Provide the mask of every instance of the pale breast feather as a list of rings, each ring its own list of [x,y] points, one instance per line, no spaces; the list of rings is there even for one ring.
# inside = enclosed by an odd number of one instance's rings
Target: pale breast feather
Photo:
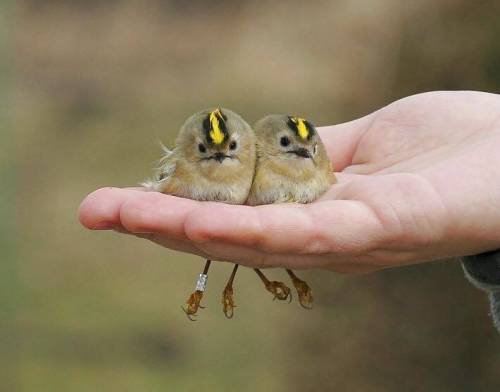
[[[213,185],[209,187],[187,184],[181,187],[177,193],[178,196],[186,197],[192,199],[202,201],[213,201],[222,202],[230,204],[242,204],[245,202],[248,192],[248,188],[240,185]]]
[[[287,177],[274,174],[269,174],[265,179],[257,177],[248,200],[248,204],[253,205],[294,202],[299,203],[309,203],[313,201],[327,190],[331,184],[327,175],[323,175],[319,173],[306,182],[298,183]]]

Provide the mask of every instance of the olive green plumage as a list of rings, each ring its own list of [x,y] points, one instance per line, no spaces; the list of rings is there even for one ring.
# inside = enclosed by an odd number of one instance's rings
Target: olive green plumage
[[[165,148],[165,153],[161,161],[155,177],[143,184],[147,189],[196,200],[216,201],[233,204],[242,204],[246,201],[253,177],[255,166],[255,138],[251,127],[236,113],[228,109],[221,108],[203,110],[189,117],[181,128],[176,140],[175,148],[171,150]]]
[[[247,202],[250,205],[256,205],[289,202],[308,203],[313,201],[327,190],[335,180],[332,167],[323,144],[314,126],[304,119],[283,115],[268,115],[253,125],[257,143],[257,160],[255,176]]]

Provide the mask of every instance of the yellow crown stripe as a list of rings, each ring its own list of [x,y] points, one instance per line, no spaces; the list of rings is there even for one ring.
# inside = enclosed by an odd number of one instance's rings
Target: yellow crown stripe
[[[214,144],[221,144],[224,140],[225,136],[220,127],[220,119],[222,119],[222,115],[219,108],[217,108],[217,109],[211,112],[209,118],[210,123],[211,125],[210,136]]]
[[[301,118],[300,118],[296,117],[298,118],[293,118],[293,120],[297,126],[298,133],[301,138],[303,139],[307,139],[309,135],[309,131],[305,123],[306,120]]]

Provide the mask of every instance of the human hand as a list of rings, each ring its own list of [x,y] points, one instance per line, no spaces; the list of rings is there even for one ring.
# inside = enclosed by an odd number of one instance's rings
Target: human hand
[[[325,268],[347,273],[368,272],[383,268],[485,251],[500,248],[500,95],[475,92],[433,92],[407,97],[358,120],[335,126],[318,129],[336,169],[339,181],[320,199],[308,205],[286,204],[253,207],[194,201],[139,189],[102,188],[87,196],[80,207],[79,214],[82,224],[91,229],[112,229],[142,237],[170,248],[218,260],[226,260],[254,267]]]

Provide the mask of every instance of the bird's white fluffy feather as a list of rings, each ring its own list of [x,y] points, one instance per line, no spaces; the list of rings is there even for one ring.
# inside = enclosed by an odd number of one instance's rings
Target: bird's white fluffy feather
[[[163,157],[159,160],[154,177],[143,182],[140,185],[145,188],[149,191],[160,191],[163,189],[163,185],[168,181],[175,171],[176,164],[175,163],[175,157],[174,150],[171,150],[162,143],[160,141],[160,145],[164,153]]]

